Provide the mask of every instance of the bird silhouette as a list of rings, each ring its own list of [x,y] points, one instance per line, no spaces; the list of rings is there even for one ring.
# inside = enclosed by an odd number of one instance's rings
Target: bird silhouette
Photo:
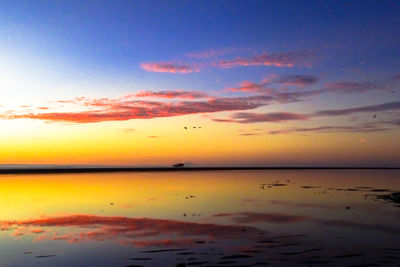
[[[374,120],[377,116],[375,113],[373,116]]]
[[[185,125],[184,129],[187,130],[187,127]]]

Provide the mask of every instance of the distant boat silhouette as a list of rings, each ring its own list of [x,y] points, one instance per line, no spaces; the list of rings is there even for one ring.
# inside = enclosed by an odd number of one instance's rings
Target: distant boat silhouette
[[[173,164],[172,167],[176,168],[180,168],[184,167],[184,163],[176,163],[178,164]]]

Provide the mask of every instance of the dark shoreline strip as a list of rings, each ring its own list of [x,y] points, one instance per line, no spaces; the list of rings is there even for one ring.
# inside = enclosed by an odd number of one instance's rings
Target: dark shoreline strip
[[[399,170],[400,167],[185,167],[181,168],[165,167],[91,167],[73,167],[65,168],[61,167],[59,168],[16,168],[0,169],[0,174],[34,174],[57,173],[85,173],[118,172],[160,172],[205,171],[223,171],[262,170]]]

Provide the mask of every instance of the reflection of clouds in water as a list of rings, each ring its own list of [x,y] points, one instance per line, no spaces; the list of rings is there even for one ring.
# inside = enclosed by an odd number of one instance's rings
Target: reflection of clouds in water
[[[47,235],[40,235],[38,239],[64,240],[69,242],[88,241],[100,241],[112,239],[119,239],[126,244],[132,244],[138,246],[152,245],[154,246],[167,245],[171,246],[189,242],[193,243],[195,237],[202,237],[211,240],[215,238],[220,239],[252,239],[259,230],[254,227],[235,225],[223,225],[219,224],[187,222],[172,220],[144,218],[134,218],[115,216],[75,215],[52,217],[31,220],[11,221],[2,221],[1,226],[2,230],[15,230],[12,235],[27,235],[31,233],[42,234],[45,230],[37,227],[46,227]],[[62,231],[63,229],[72,227],[77,228],[75,232],[68,229],[68,233],[51,232],[49,228],[54,228],[58,231]],[[137,238],[153,238],[155,237],[164,239],[152,240],[137,240]],[[164,238],[167,234],[168,238]]]

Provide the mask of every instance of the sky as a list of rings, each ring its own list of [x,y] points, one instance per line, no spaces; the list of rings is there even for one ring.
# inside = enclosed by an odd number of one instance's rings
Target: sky
[[[179,162],[201,166],[400,166],[400,15],[400,1],[291,1],[1,1],[0,7],[0,164],[89,164],[112,165],[168,165]]]

